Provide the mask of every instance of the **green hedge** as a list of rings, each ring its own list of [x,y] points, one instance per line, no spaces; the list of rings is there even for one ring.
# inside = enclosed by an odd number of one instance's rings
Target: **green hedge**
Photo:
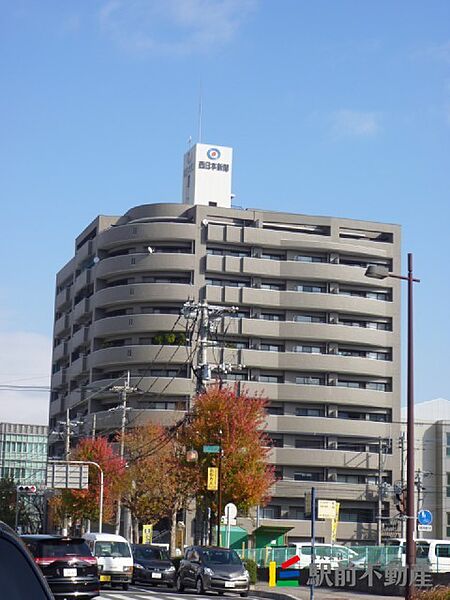
[[[256,584],[257,580],[257,564],[254,560],[250,559],[244,559],[243,562],[250,575],[250,583],[252,584]]]

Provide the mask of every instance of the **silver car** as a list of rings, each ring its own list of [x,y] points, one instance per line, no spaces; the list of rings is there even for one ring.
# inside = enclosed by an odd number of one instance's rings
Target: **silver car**
[[[237,553],[233,550],[225,548],[203,546],[192,546],[185,549],[185,555],[180,564],[176,579],[176,587],[178,592],[183,592],[185,588],[193,588],[200,594],[209,591],[216,591],[220,594],[227,592],[239,593],[242,598],[248,596],[249,590],[249,574]]]

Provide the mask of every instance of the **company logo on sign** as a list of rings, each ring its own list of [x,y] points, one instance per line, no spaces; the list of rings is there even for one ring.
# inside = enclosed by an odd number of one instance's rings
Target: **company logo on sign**
[[[219,159],[221,155],[220,151],[216,148],[209,148],[207,152],[207,157],[211,160],[217,160]]]

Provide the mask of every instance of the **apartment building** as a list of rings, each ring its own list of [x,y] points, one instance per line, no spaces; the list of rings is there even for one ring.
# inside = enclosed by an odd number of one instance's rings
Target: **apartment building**
[[[431,400],[416,404],[415,409],[415,497],[417,510],[424,509],[430,510],[433,516],[432,530],[427,532],[415,531],[418,537],[426,539],[443,539],[450,538],[450,401],[443,398]],[[402,426],[403,440],[403,461],[405,464],[406,447],[406,409],[403,409],[403,422]]]
[[[139,205],[120,216],[99,216],[76,238],[74,257],[57,273],[50,425],[55,426],[69,408],[71,417],[82,418],[88,431],[95,414],[97,429],[106,431],[119,425],[120,415],[107,410],[118,405],[118,394],[107,389],[100,394],[94,391],[109,386],[128,371],[141,392],[129,395],[129,424],[151,419],[166,424],[182,417],[196,388],[190,363],[189,339],[180,344],[187,326],[179,311],[188,299],[239,308],[234,316],[226,319],[219,333],[226,336],[226,344],[210,355],[210,361],[236,365],[224,377],[249,393],[263,392],[269,400],[267,427],[273,442],[271,457],[278,477],[269,506],[260,509],[257,521],[246,520],[246,527],[285,532],[292,541],[304,539],[309,535],[309,525],[305,518],[305,494],[314,484],[319,498],[340,500],[339,540],[373,541],[375,537],[379,483],[399,480],[398,440],[400,416],[400,283],[393,279],[378,281],[364,276],[367,265],[378,264],[400,271],[400,226],[338,218],[234,208],[230,205],[231,149],[198,144],[186,154],[184,165],[183,203]],[[330,523],[318,522],[317,538],[329,539]],[[179,341],[160,345],[165,333],[179,332]],[[389,501],[383,500],[383,516],[389,516]]]

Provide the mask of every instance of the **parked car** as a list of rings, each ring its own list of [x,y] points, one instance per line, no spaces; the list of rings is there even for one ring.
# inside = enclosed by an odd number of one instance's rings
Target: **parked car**
[[[91,532],[83,535],[84,540],[86,541],[95,557],[97,558],[101,585],[109,584],[113,587],[122,587],[123,590],[127,590],[132,580],[133,568],[133,559],[130,544],[125,538],[119,535],[104,533],[99,533]]]
[[[183,592],[185,588],[194,588],[199,595],[207,591],[216,591],[220,594],[227,592],[237,592],[242,597],[248,596],[249,590],[249,574],[237,553],[233,550],[225,548],[213,547],[192,546],[186,548],[184,557],[181,561],[176,578],[176,587],[178,592]]]
[[[449,540],[441,539],[420,539],[415,540],[416,548],[416,564],[425,568],[435,573],[446,573],[450,572],[450,544]],[[406,540],[403,538],[393,538],[385,542],[386,547],[390,550],[389,557],[389,563],[405,567],[406,563]]]
[[[92,554],[84,539],[46,535],[23,535],[21,538],[31,553],[35,562],[41,569],[55,598],[76,598],[89,599],[97,597],[100,593],[100,587],[97,560]]]
[[[169,587],[173,587],[175,580],[175,567],[170,559],[167,551],[163,548],[151,545],[137,544],[132,546],[132,551],[134,563],[133,568],[133,582],[140,583],[149,583],[153,585],[164,584]]]
[[[332,544],[316,543],[314,547],[315,551],[315,561],[316,565],[330,565],[333,570],[352,562],[357,557],[357,553],[350,548],[339,544]],[[299,558],[299,561],[292,568],[300,569],[309,567],[311,561],[312,547],[310,542],[300,542],[291,544],[291,546],[295,547],[295,551]]]

